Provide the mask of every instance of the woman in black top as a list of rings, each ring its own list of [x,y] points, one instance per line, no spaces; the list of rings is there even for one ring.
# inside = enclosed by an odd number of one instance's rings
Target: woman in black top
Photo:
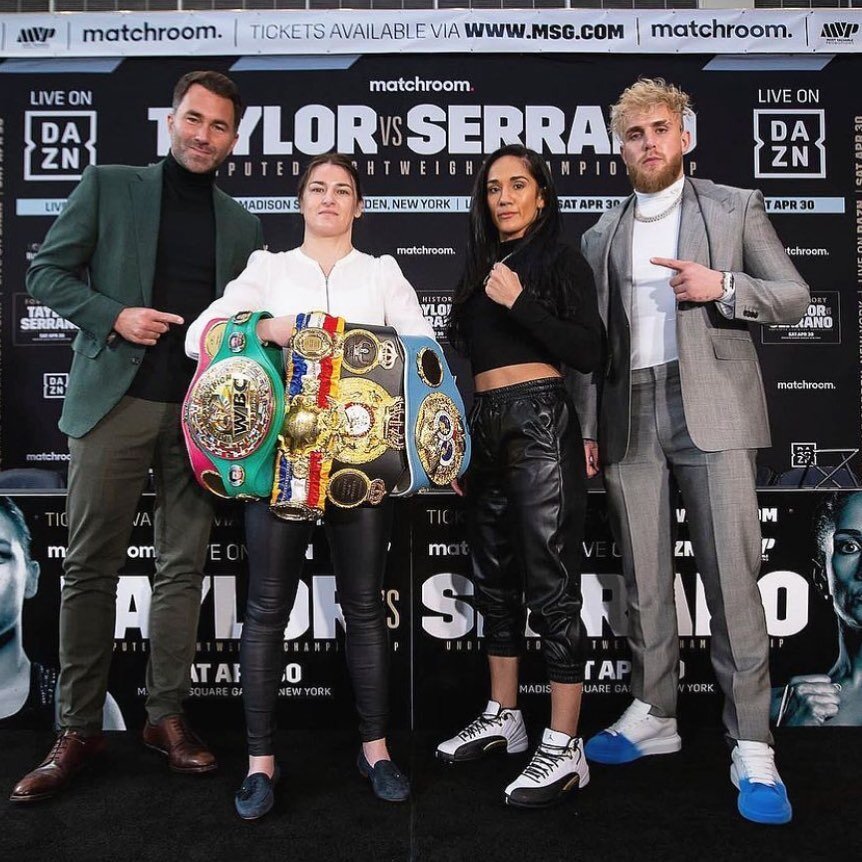
[[[589,773],[577,729],[584,671],[580,578],[581,546],[586,500],[584,451],[578,419],[561,379],[563,363],[585,373],[598,367],[602,354],[602,330],[591,271],[578,251],[562,244],[559,202],[546,164],[536,152],[511,144],[490,155],[478,175],[472,198],[466,265],[454,298],[449,323],[450,339],[469,353],[474,375],[475,401],[471,416],[473,455],[468,479],[469,525],[476,607],[484,615],[484,640],[490,668],[491,698],[483,714],[437,749],[438,756],[449,762],[473,760],[493,751],[522,752],[529,744],[517,702],[519,661],[529,606],[531,627],[543,640],[543,652],[551,685],[551,720],[529,765],[505,790],[506,803],[528,807],[552,804],[567,790],[587,784]]]

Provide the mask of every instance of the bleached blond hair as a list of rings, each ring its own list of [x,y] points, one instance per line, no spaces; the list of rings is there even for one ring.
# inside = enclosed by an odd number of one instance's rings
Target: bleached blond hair
[[[691,114],[693,109],[690,96],[675,85],[667,83],[663,78],[642,78],[624,90],[615,104],[611,106],[610,130],[622,141],[627,118],[635,114],[644,113],[657,106],[666,106],[671,113],[678,116],[681,129],[686,115]]]

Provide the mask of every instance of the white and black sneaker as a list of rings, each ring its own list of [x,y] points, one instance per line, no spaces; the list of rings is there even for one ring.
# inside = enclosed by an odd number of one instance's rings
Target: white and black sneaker
[[[505,790],[505,800],[507,804],[518,807],[533,808],[547,807],[560,801],[568,791],[585,787],[589,781],[589,767],[584,754],[582,739],[545,728],[542,739],[528,766]]]
[[[498,752],[517,753],[525,751],[528,746],[528,740],[521,711],[517,709],[502,708],[500,704],[491,699],[483,713],[455,736],[438,745],[436,752],[438,758],[451,763],[477,760],[489,754]]]

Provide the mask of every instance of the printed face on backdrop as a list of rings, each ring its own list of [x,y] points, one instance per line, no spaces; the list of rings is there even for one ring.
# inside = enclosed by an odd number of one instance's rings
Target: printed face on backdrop
[[[343,167],[333,164],[321,164],[312,171],[299,203],[304,220],[306,233],[316,237],[329,238],[344,236],[351,237],[354,220],[361,216],[363,208],[362,202],[358,198],[352,177]]]
[[[191,172],[199,174],[209,173],[216,170],[232,151],[237,140],[234,105],[230,99],[219,96],[198,84],[193,84],[188,90],[175,111],[168,115],[167,121],[171,142],[171,152],[178,163]]]
[[[680,118],[663,105],[658,105],[647,111],[626,116],[620,151],[634,189],[646,193],[658,192],[674,183],[682,174],[683,155],[690,145],[690,133],[681,128]]]
[[[537,218],[545,203],[537,181],[532,175],[525,161],[515,156],[507,155],[496,160],[489,168],[486,189],[486,200],[493,222],[499,233],[500,241],[517,239],[523,237],[529,227]]]
[[[39,564],[33,561],[28,562],[26,553],[15,525],[5,512],[0,512],[0,638],[18,626],[24,599],[32,597],[36,592],[38,586]]]
[[[828,588],[832,599],[836,615],[846,626],[862,630],[862,492],[854,494],[844,507],[836,523],[835,533],[825,539],[823,548]]]

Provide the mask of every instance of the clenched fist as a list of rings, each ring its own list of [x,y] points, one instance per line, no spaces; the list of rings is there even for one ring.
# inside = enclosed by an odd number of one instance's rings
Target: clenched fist
[[[495,303],[503,305],[507,308],[511,308],[523,289],[517,274],[504,263],[496,263],[486,279],[484,287],[486,295]]]
[[[784,700],[785,706],[779,722],[783,726],[820,726],[837,714],[841,703],[841,685],[832,682],[829,676],[824,674],[796,675],[789,680]]]
[[[286,315],[277,317],[260,319],[256,328],[256,334],[261,341],[269,342],[284,347],[288,346],[295,329],[296,315]]]

